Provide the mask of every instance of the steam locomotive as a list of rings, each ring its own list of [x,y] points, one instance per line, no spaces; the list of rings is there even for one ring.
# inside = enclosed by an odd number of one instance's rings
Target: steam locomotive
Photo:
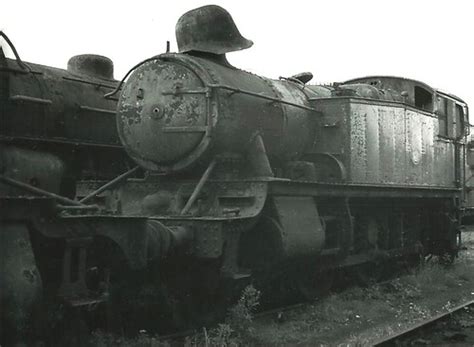
[[[113,63],[105,57],[89,55],[72,57],[65,70],[28,63],[0,55],[1,102],[0,127],[1,176],[0,182],[2,342],[17,338],[38,324],[38,313],[58,302],[72,312],[87,312],[87,320],[99,328],[158,329],[156,322],[172,325],[195,318],[218,301],[229,299],[229,292],[255,282],[266,294],[279,282],[292,283],[302,296],[310,299],[329,289],[335,272],[342,269],[362,274],[384,268],[396,259],[456,253],[460,240],[461,219],[469,193],[465,186],[468,167],[465,159],[469,127],[468,107],[460,98],[434,89],[421,82],[405,78],[377,76],[356,79],[332,85],[310,85],[310,72],[275,80],[248,73],[230,65],[224,54],[252,46],[252,42],[242,36],[227,11],[217,6],[205,6],[185,13],[176,24],[179,53],[165,53],[138,63],[122,83],[113,79]]]

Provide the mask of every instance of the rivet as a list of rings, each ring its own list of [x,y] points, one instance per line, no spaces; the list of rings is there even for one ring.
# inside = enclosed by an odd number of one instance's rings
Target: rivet
[[[160,107],[156,106],[152,111],[152,116],[150,116],[154,119],[162,119],[164,117],[164,113],[162,109]]]

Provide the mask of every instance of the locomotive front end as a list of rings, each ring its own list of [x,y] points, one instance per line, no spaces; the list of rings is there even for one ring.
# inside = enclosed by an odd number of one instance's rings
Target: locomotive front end
[[[117,116],[117,123],[120,137],[129,155],[139,164],[146,169],[156,171],[166,171],[183,169],[195,162],[208,146],[208,137],[212,128],[209,103],[206,93],[203,91],[204,83],[201,77],[191,68],[176,60],[169,60],[165,58],[155,58],[138,67],[125,84],[119,100]]]
[[[148,170],[166,173],[176,172],[192,167],[196,164],[205,164],[214,157],[228,152],[246,157],[252,150],[252,141],[260,134],[270,162],[274,163],[296,158],[314,141],[314,112],[302,85],[288,80],[272,80],[243,71],[232,66],[218,55],[200,56],[189,54],[164,54],[149,59],[136,68],[124,85],[118,104],[117,119],[118,131],[122,142],[129,155],[141,166]]]

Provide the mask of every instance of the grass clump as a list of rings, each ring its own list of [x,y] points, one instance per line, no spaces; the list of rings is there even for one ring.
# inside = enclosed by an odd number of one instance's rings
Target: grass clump
[[[218,324],[218,326],[209,330],[203,328],[202,333],[196,334],[192,337],[187,339],[185,346],[237,346],[248,343],[252,338],[254,332],[253,321],[255,312],[259,304],[261,293],[250,284],[243,291],[236,305],[230,308],[224,323]]]
[[[454,263],[447,266],[440,261],[431,261],[415,269],[411,275],[406,276],[402,279],[402,283],[405,287],[405,291],[410,288],[417,292],[419,296],[424,296],[446,290],[462,286],[470,282],[474,282],[474,275],[472,272],[472,265],[466,260],[462,258],[457,258]]]

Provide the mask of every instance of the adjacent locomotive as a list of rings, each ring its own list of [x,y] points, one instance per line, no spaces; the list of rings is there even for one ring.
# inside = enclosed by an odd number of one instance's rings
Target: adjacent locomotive
[[[2,239],[20,234],[27,244],[25,258],[42,279],[31,292],[37,293],[41,287],[76,309],[102,303],[107,313],[129,329],[153,329],[153,322],[194,320],[196,312],[229,295],[229,288],[240,288],[252,281],[268,292],[275,282],[293,283],[301,295],[312,298],[329,287],[335,270],[348,269],[363,276],[366,270],[382,269],[394,259],[457,253],[461,217],[465,200],[465,146],[469,127],[467,106],[462,100],[414,80],[379,76],[362,78],[328,86],[309,85],[310,73],[272,80],[237,69],[227,62],[225,53],[250,47],[253,43],[241,36],[228,12],[217,6],[207,6],[185,13],[176,24],[179,53],[165,53],[139,63],[122,86],[107,78],[53,70],[60,82],[73,81],[82,87],[57,102],[35,102],[48,98],[32,96],[27,83],[16,94],[12,92],[16,79],[23,76],[36,80],[48,94],[65,89],[59,84],[44,84],[51,69],[32,65],[27,72],[8,59],[0,71],[7,85],[1,96],[11,104],[18,101],[36,106],[16,119],[18,125],[2,133],[2,150],[11,161],[2,172],[1,201],[7,212],[2,215]],[[32,156],[31,170],[38,174],[53,161],[58,169],[49,178],[53,185],[35,190],[31,177],[17,174],[21,156]],[[114,101],[102,99],[98,94],[111,86],[121,88],[116,111],[116,125],[109,122]],[[22,133],[38,119],[37,114],[46,117],[40,125],[54,124],[41,134]],[[20,188],[44,197],[35,199],[18,193]],[[11,106],[1,119],[12,118],[17,106]],[[80,112],[90,112],[90,123],[80,118]],[[144,322],[135,318],[144,311],[148,312]],[[23,286],[14,278],[10,283],[13,288]],[[2,268],[0,274],[5,278],[12,271]],[[33,301],[26,298],[24,307],[27,311]],[[13,260],[17,253],[2,253]],[[60,188],[67,177],[67,191]],[[61,139],[62,147],[51,145]]]
[[[67,71],[41,65],[22,62],[13,46],[16,59],[7,59],[0,48],[0,204],[0,284],[1,316],[0,329],[3,343],[3,336],[8,333],[12,335],[25,333],[30,325],[32,308],[36,307],[42,296],[47,297],[52,283],[62,278],[54,274],[63,257],[63,244],[43,247],[40,234],[34,229],[33,220],[46,218],[83,204],[74,200],[77,195],[77,182],[84,179],[111,179],[130,168],[132,162],[123,150],[115,126],[115,116],[116,100],[103,99],[103,95],[117,87],[118,82],[113,79],[113,65],[109,58],[95,55],[81,55],[69,59]],[[2,37],[11,44],[2,31]]]

